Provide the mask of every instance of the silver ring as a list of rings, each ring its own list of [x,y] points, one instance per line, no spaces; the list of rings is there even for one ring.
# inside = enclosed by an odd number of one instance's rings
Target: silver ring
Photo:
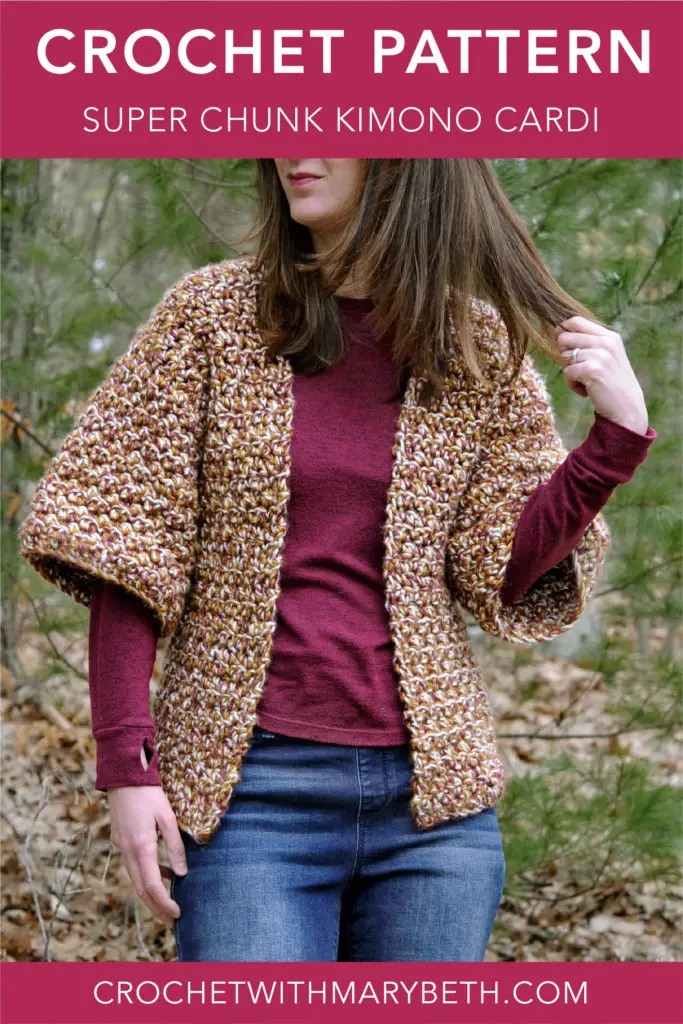
[[[580,350],[579,348],[575,348],[572,352],[571,357],[571,363],[572,365],[577,363]]]

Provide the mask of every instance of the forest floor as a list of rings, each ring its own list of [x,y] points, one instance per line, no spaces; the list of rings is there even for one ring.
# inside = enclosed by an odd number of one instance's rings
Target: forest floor
[[[135,896],[120,854],[110,843],[107,797],[94,789],[95,746],[91,733],[83,633],[65,646],[60,636],[60,655],[48,680],[43,677],[48,652],[42,637],[22,649],[23,681],[4,673],[1,697],[3,720],[2,767],[2,958],[6,960],[103,961],[175,960],[174,937]],[[524,872],[523,885],[511,884],[503,899],[487,956],[490,961],[667,961],[681,960],[681,889],[675,881],[650,878],[637,865],[613,866],[609,861],[587,882],[576,875],[576,857],[544,864],[543,872]],[[601,746],[617,759],[648,758],[661,781],[679,787],[683,776],[680,750],[672,740],[655,739],[647,729],[601,740],[584,737],[612,733],[615,724],[608,707],[612,695],[598,672],[547,655],[542,646],[520,659],[507,643],[486,644],[477,655],[495,709],[500,747],[508,779],[542,773],[547,760],[561,752],[582,760]],[[537,736],[550,731],[581,737],[552,743]],[[153,685],[157,685],[163,654],[159,654]],[[41,679],[38,699],[35,685],[26,679]],[[167,862],[161,845],[160,861]]]

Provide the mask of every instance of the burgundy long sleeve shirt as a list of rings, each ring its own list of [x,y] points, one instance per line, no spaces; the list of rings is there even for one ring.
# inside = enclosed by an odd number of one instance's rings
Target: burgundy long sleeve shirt
[[[396,679],[382,577],[383,545],[381,531],[392,470],[392,446],[401,404],[391,353],[392,334],[376,338],[365,321],[372,300],[338,298],[348,347],[342,360],[319,375],[294,374],[294,419],[288,524],[271,658],[256,721],[264,728],[295,737],[349,745],[385,746],[409,741]],[[93,589],[89,639],[89,672],[93,730],[97,745],[97,788],[160,783],[149,704],[149,684],[156,656],[157,626],[153,613],[141,600],[116,585],[98,582]],[[536,580],[570,553],[618,484],[629,481],[657,435],[651,425],[643,436],[596,413],[587,438],[528,499],[517,529],[502,592],[504,603],[517,601]]]

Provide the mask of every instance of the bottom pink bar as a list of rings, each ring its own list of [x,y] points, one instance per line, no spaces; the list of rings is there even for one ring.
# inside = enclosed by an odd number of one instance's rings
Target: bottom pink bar
[[[487,964],[447,963],[295,963],[195,964],[173,962],[152,964],[78,964],[5,963],[0,966],[2,986],[2,1024],[108,1024],[162,1024],[229,1021],[233,1024],[264,1022],[335,1024],[348,1021],[435,1024],[457,1022],[461,1024],[564,1024],[679,1024],[683,1019],[682,965],[671,963],[505,963]]]

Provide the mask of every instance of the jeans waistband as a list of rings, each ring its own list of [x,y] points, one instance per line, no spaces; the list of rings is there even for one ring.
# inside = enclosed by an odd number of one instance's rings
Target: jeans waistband
[[[300,771],[319,775],[321,787],[326,787],[331,794],[338,785],[348,793],[355,792],[363,810],[376,810],[392,800],[409,795],[412,768],[409,743],[380,747],[342,745],[291,737],[255,726],[252,738],[252,743],[245,759],[251,771],[263,772],[275,782],[275,776],[289,772],[298,767]]]

